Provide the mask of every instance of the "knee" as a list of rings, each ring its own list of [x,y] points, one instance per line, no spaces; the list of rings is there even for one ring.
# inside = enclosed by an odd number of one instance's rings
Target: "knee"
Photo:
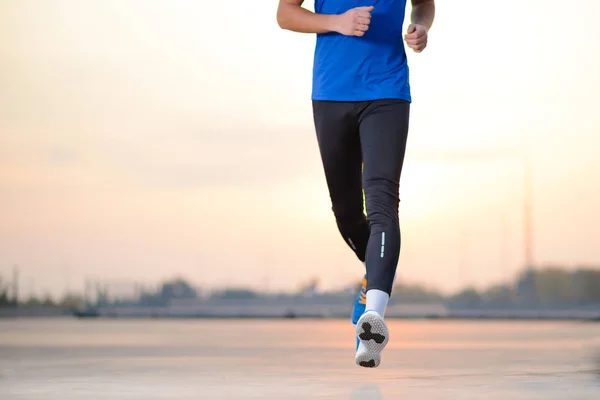
[[[366,206],[368,219],[371,224],[391,226],[398,226],[399,190],[399,184],[391,180],[379,178],[377,179],[370,179],[365,181]]]

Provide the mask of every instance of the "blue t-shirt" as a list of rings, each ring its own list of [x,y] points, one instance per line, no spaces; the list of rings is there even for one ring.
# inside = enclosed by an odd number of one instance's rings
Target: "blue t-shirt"
[[[368,30],[363,37],[346,36],[336,33],[318,34],[314,58],[312,99],[330,101],[366,101],[390,98],[411,101],[409,81],[409,72],[404,44],[403,27],[406,5],[406,0],[315,0],[315,12],[323,14],[341,14],[353,8],[363,6],[374,6],[370,25]]]

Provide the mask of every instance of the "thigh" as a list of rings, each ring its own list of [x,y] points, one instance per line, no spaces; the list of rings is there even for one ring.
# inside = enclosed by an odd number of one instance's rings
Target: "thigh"
[[[409,126],[410,103],[399,100],[379,100],[365,104],[360,113],[359,125],[362,154],[364,165],[364,171],[365,189],[370,180],[383,180],[398,186],[404,160]]]
[[[313,113],[320,153],[329,190],[330,195],[335,213],[339,216],[345,214],[363,213],[362,180],[362,160],[358,121],[355,103],[313,101]]]

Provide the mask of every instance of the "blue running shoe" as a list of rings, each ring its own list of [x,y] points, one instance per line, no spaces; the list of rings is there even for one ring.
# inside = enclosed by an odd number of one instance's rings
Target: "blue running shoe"
[[[367,276],[365,273],[363,280],[362,286],[357,296],[353,307],[351,321],[352,319],[352,324],[356,326],[360,317],[364,314],[366,306],[366,294],[367,280]],[[356,345],[358,349],[359,340],[357,336],[356,341]]]
[[[353,307],[352,314],[352,324],[355,325],[359,322],[358,321],[364,312],[366,307],[366,293],[367,279],[367,275],[365,274],[363,279],[362,286],[357,296]]]

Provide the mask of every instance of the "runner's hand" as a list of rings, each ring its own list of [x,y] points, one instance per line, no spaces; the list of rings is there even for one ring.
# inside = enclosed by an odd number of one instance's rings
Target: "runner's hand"
[[[371,11],[375,8],[372,6],[365,6],[361,7],[358,7],[351,9],[344,13],[337,16],[336,26],[335,31],[346,36],[363,36],[369,27],[371,19]]]
[[[408,46],[418,53],[423,51],[427,45],[428,33],[426,27],[422,25],[416,24],[411,24],[408,28],[407,33],[405,36],[405,40]]]

